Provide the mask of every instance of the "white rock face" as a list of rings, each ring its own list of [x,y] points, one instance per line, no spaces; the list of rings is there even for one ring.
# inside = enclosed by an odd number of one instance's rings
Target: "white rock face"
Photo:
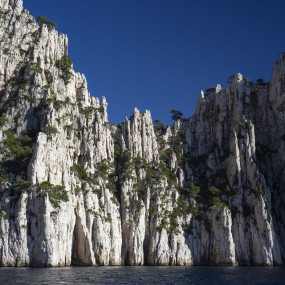
[[[108,122],[106,98],[100,100],[90,96],[84,75],[75,72],[68,60],[68,38],[45,25],[40,28],[19,0],[0,0],[1,15],[0,30],[0,241],[0,266],[126,265],[282,265],[285,257],[284,237],[285,211],[284,207],[285,179],[285,55],[281,53],[280,60],[275,64],[270,84],[254,84],[238,73],[232,77],[232,82],[223,90],[219,84],[209,93],[201,93],[197,101],[194,116],[188,119],[178,119],[173,126],[166,129],[157,122],[154,128],[150,112],[140,113],[136,108],[131,118],[116,126]]]

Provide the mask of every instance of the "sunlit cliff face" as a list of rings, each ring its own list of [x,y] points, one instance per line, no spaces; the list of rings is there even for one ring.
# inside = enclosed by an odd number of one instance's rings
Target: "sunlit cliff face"
[[[22,6],[22,1],[0,1],[0,126],[0,266],[11,266],[124,265],[188,265],[207,264],[220,265],[283,265],[284,251],[284,165],[285,157],[284,142],[285,57],[283,53],[275,65],[270,82],[254,84],[239,74],[232,75],[230,85],[224,89],[219,86],[206,94],[202,92],[196,103],[195,114],[189,119],[177,118],[173,126],[165,128],[161,123],[153,124],[150,112],[141,113],[136,108],[131,118],[116,126],[108,122],[106,98],[100,100],[90,96],[84,75],[73,71],[71,59],[67,55],[68,38],[43,22],[39,26],[34,18]]]

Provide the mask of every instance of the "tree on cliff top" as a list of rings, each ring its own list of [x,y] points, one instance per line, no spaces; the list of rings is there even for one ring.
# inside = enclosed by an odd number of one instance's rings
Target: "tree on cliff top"
[[[38,20],[36,20],[40,27],[42,27],[44,24],[47,25],[48,29],[57,28],[58,26],[57,24],[49,20],[43,16],[38,16],[37,19]]]
[[[184,114],[179,111],[174,109],[169,112],[172,114],[172,120],[177,121],[177,120],[182,118],[183,115]]]

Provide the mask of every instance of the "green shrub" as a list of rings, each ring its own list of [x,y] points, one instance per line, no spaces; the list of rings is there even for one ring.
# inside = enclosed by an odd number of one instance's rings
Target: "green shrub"
[[[183,154],[181,146],[182,142],[182,139],[179,137],[174,137],[172,140],[172,149],[176,155],[178,162],[179,163],[181,163],[182,162]]]
[[[0,182],[8,182],[9,180],[9,176],[5,174],[1,174],[0,178]]]
[[[211,207],[210,205],[209,209],[220,210],[224,208],[228,208],[229,210],[229,206],[224,202],[219,199],[220,198],[215,197],[213,199],[212,197],[211,203]]]
[[[6,140],[4,140],[4,147],[6,150],[5,156],[6,158],[19,157],[25,160],[27,158],[31,156],[32,152],[32,150],[30,146],[29,146],[32,140],[33,139],[26,134],[18,137],[16,137],[14,133],[11,129],[4,132],[6,136]]]
[[[136,209],[136,210],[140,211],[144,206],[141,199],[130,199],[130,204],[132,204]]]
[[[181,232],[176,228],[179,226],[177,220],[177,218],[173,212],[170,216],[169,228],[167,229],[167,233],[170,234],[175,233],[173,234],[178,234]]]
[[[32,67],[29,69],[38,73],[41,73],[42,71],[42,69],[40,68],[34,67]]]
[[[212,93],[216,91],[216,88],[214,87],[209,87],[211,88],[207,88],[205,91],[205,95],[208,96],[212,94]]]
[[[156,230],[160,233],[161,233],[163,229],[167,230],[169,224],[166,218],[162,218],[162,219],[159,226],[156,227]]]
[[[92,193],[97,195],[99,199],[102,197],[103,192],[101,188],[94,188],[92,191]]]
[[[159,148],[159,152],[161,153],[163,149],[164,149],[166,145],[166,141],[164,140],[162,136],[157,136],[157,141]]]
[[[188,224],[188,225],[184,223],[183,225],[182,223],[182,228],[184,232],[188,235],[193,234],[193,226]]]
[[[95,180],[93,178],[89,177],[85,169],[81,166],[77,164],[73,164],[73,166],[69,169],[77,175],[80,180],[88,182],[95,184],[96,184]]]
[[[32,34],[31,32],[32,42],[32,43],[36,45],[37,43],[38,45],[39,41],[40,34],[38,30],[36,32],[35,30]]]
[[[71,171],[75,172],[81,181],[82,180],[88,180],[88,176],[86,170],[84,169],[85,168],[77,164],[75,164],[71,167]]]
[[[164,150],[160,156],[160,159],[167,165],[169,165],[170,159],[170,158],[172,151],[170,148],[166,148],[168,149]]]
[[[101,106],[100,107],[95,110],[98,110],[100,113],[104,113],[104,108],[105,107]]]
[[[174,185],[176,181],[176,177],[175,173],[168,168],[167,167],[167,166],[161,163],[159,165],[159,171],[160,171],[159,173],[160,177],[164,177],[167,179],[168,187],[169,189]],[[157,179],[161,181],[161,179]]]
[[[199,186],[195,186],[194,183],[191,183],[191,184],[190,188],[187,188],[183,189],[183,194],[184,194],[188,197],[190,196],[192,198],[197,198],[197,197],[200,192],[200,188]]]
[[[114,142],[114,158],[117,163],[121,155],[121,147],[117,139],[115,139]]]
[[[36,100],[31,97],[31,96],[27,94],[23,94],[21,97],[21,99],[26,100],[31,104],[35,104],[36,102]]]
[[[152,167],[146,169],[146,174],[145,181],[147,185],[152,185],[156,183],[159,178],[159,170]]]
[[[55,218],[56,218],[57,214],[58,216],[58,211],[51,211],[50,213],[50,217]]]
[[[243,128],[244,129],[246,129],[247,124],[245,123],[247,122],[244,122],[236,120],[236,124],[237,124]]]
[[[21,79],[16,76],[15,76],[11,78],[11,83],[12,87],[16,90],[25,90],[30,83],[30,80],[28,79]]]
[[[36,139],[36,131],[32,130],[27,130],[21,135],[17,138],[13,130],[9,129],[9,130],[4,131],[6,138],[2,143],[2,151],[5,155],[2,161],[4,166],[8,172],[12,172],[16,174],[21,174],[22,171],[26,171],[29,161],[33,153],[33,145]]]
[[[9,10],[0,9],[0,18],[5,17],[9,12]]]
[[[111,223],[112,221],[112,220],[111,216],[108,212],[107,217],[104,217],[102,218],[103,222],[107,222]]]
[[[115,205],[119,206],[120,205],[118,201],[115,197],[111,197],[111,200]]]
[[[95,214],[95,212],[91,209],[87,209],[86,212],[90,214]]]
[[[116,190],[116,185],[114,183],[110,183],[110,182],[106,184],[106,186],[110,191],[115,192]]]
[[[235,78],[236,78],[238,73],[234,73],[236,74],[232,74],[232,75],[228,77],[228,81],[229,79],[228,83],[232,83]]]
[[[257,79],[257,80],[256,84],[262,86],[264,86],[268,84],[266,83],[265,83],[263,79]]]
[[[10,217],[9,213],[7,213],[3,211],[1,212],[0,213],[0,219],[2,216],[3,219],[8,220],[10,219]]]
[[[225,192],[226,194],[231,195],[232,193],[232,191],[230,187],[228,186],[230,185],[226,185]]]
[[[73,129],[73,126],[71,125],[65,125],[64,127],[64,131],[65,129],[67,131],[67,135],[69,138]]]
[[[4,117],[0,117],[0,126],[4,126],[9,122],[8,118]]]
[[[97,169],[97,173],[96,171],[97,176],[101,177],[103,180],[107,179],[108,172],[109,172],[112,167],[113,169],[113,165],[108,162],[108,161],[104,159],[105,160],[103,160],[99,163],[98,163],[96,167]]]
[[[62,106],[66,106],[66,102],[61,100],[57,100],[54,98],[49,98],[46,100],[53,103],[53,105],[54,109],[58,111],[61,107],[62,109]]]
[[[157,214],[157,209],[153,207],[150,207],[148,210],[149,214],[152,215],[156,216]]]
[[[221,195],[221,193],[222,193],[220,189],[217,188],[212,186],[212,187],[209,188],[209,190],[212,196],[213,195]]]
[[[79,194],[82,190],[80,187],[76,186],[74,190],[75,191],[75,195],[79,195]]]
[[[52,126],[48,126],[41,128],[41,131],[47,134],[54,134],[58,133],[58,132],[57,128],[56,128]]]
[[[92,106],[87,106],[89,107],[81,108],[80,107],[79,112],[83,115],[84,115],[86,119],[87,119],[91,118],[92,114],[96,109],[96,108]]]
[[[260,197],[264,198],[265,194],[263,189],[261,185],[258,187],[258,193]]]
[[[65,186],[59,185],[54,185],[49,182],[50,181],[45,181],[40,184],[40,188],[43,192],[48,193],[50,203],[52,204],[54,208],[60,208],[60,204],[58,204],[62,201],[65,202],[69,202],[68,193],[65,189]]]
[[[29,191],[32,185],[31,185],[30,181],[28,181],[22,180],[17,178],[15,183],[13,183],[13,185],[14,189],[24,191]]]
[[[50,89],[50,94],[54,96],[55,94],[54,90],[53,89],[50,84],[46,84],[48,85],[43,86],[43,88],[47,88]],[[50,99],[55,100],[55,98],[49,98],[48,101]]]
[[[164,131],[165,131],[165,125],[160,122],[162,121],[158,120],[155,120],[153,125],[154,127],[154,131],[157,136],[162,136]]]
[[[56,66],[62,71],[62,75],[61,77],[64,81],[67,86],[68,83],[72,76],[72,72],[71,71],[73,62],[72,61],[68,55],[63,55],[61,59],[56,61]]]
[[[10,49],[8,48],[4,48],[3,53],[3,54],[8,55],[10,54]]]
[[[132,163],[135,168],[137,173],[138,173],[140,169],[144,168],[144,169],[148,167],[148,164],[145,158],[139,157],[133,157],[132,159]]]
[[[122,155],[121,160],[123,166],[126,167],[130,166],[131,164],[131,154],[130,150],[125,150]]]

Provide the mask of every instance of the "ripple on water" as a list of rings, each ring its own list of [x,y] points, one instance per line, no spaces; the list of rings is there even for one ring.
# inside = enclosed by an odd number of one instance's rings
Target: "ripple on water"
[[[82,285],[97,284],[220,284],[229,284],[233,285],[238,284],[285,284],[285,267],[207,267],[193,266],[195,267],[77,267],[55,268],[0,268],[0,284],[6,285],[13,284],[39,284],[43,285],[58,284],[78,284]]]

